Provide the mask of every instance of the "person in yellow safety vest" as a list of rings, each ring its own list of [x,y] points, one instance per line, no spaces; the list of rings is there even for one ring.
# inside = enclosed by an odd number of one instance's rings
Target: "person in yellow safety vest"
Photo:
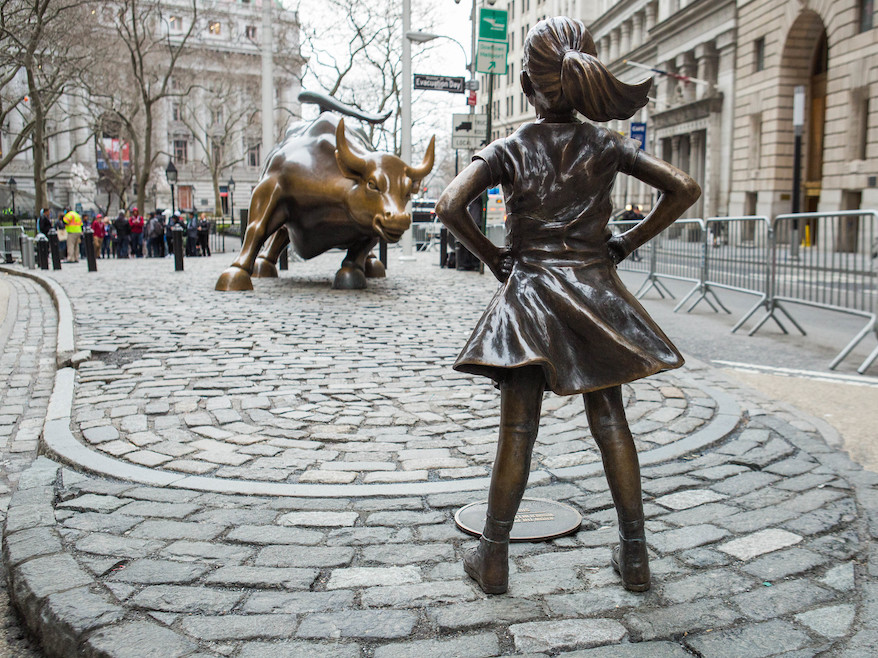
[[[67,233],[67,262],[79,262],[79,244],[81,239],[83,224],[81,216],[76,212],[72,210],[63,215],[63,221],[65,225]]]

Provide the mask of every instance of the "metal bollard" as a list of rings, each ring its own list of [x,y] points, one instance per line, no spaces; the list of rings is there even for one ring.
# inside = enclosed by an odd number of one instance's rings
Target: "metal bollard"
[[[59,246],[59,242],[56,229],[52,228],[48,233],[49,247],[51,255],[53,270],[61,270],[61,259]]]
[[[22,234],[20,237],[21,262],[23,267],[27,269],[34,269],[35,266],[34,261],[34,243],[32,239]]]
[[[289,260],[288,253],[289,248],[287,245],[281,252],[279,256],[278,263],[278,269],[284,271],[288,270],[288,264]]]
[[[448,229],[444,227],[440,229],[439,267],[441,268],[445,268],[447,264],[448,252]]]
[[[184,266],[183,260],[184,256],[183,237],[184,229],[177,223],[172,229],[175,266],[175,271],[184,271]]]
[[[94,232],[90,227],[83,230],[84,249],[89,273],[90,272],[97,272],[96,256],[94,242]]]
[[[45,270],[49,270],[49,240],[44,234],[39,233],[36,238],[36,251],[37,263],[40,269]]]

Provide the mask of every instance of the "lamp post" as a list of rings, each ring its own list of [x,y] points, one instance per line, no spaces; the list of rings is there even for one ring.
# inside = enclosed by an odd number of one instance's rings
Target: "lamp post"
[[[10,190],[11,194],[12,210],[12,220],[13,226],[17,225],[16,209],[15,204],[15,193],[17,189],[17,183],[14,178],[15,177],[10,177],[8,181],[8,186]]]
[[[229,205],[230,209],[231,221],[231,225],[234,225],[234,198],[235,182],[231,175],[227,183],[227,187],[229,195],[230,203]]]
[[[412,154],[411,132],[412,75],[411,64],[411,42],[406,36],[411,30],[411,0],[403,0],[402,23],[403,38],[402,43],[402,95],[401,118],[401,158],[406,163],[410,163]],[[402,235],[401,244],[403,253],[399,260],[414,260],[412,253],[412,232],[410,228]],[[409,199],[406,203],[406,213],[411,215],[411,204]]]
[[[175,190],[175,185],[177,181],[178,172],[172,160],[169,161],[165,171],[167,180],[170,185],[172,198],[172,217],[175,213],[175,198],[174,194]]]
[[[793,109],[794,143],[794,153],[792,195],[792,213],[800,213],[802,144],[805,113],[805,88],[802,84],[794,88]],[[790,258],[796,260],[799,256],[799,219],[793,219],[790,249]]]

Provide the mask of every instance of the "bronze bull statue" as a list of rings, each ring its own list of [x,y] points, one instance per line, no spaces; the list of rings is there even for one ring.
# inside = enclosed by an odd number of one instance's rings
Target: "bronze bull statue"
[[[366,260],[379,238],[395,244],[410,226],[412,218],[405,211],[406,204],[417,185],[433,168],[435,137],[431,139],[421,166],[412,167],[393,154],[375,151],[363,132],[346,129],[343,119],[330,112],[323,112],[314,121],[300,123],[289,129],[283,141],[268,157],[260,180],[251,197],[248,224],[240,253],[233,263],[217,280],[216,291],[253,290],[251,277],[277,277],[276,262],[283,249],[290,243],[300,257],[310,259],[333,248],[348,249],[332,284],[335,289],[358,289],[366,287],[366,278],[384,276],[384,266],[373,257]]]

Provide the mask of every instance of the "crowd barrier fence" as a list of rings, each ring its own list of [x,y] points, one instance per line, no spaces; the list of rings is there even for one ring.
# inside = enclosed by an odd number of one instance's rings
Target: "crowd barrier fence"
[[[693,282],[693,286],[674,308],[677,312],[695,295],[694,301],[685,309],[690,312],[703,300],[716,312],[730,312],[720,299],[717,289],[756,295],[759,299],[732,328],[733,334],[762,307],[766,313],[747,334],[752,336],[771,318],[784,333],[788,333],[781,315],[803,335],[807,333],[786,306],[790,304],[804,305],[865,318],[866,324],[833,360],[828,368],[835,369],[871,331],[878,337],[876,314],[878,289],[878,213],[870,209],[824,213],[779,214],[772,220],[764,216],[718,217],[679,220],[646,246],[647,262],[626,260],[619,267],[626,271],[645,273],[646,277],[636,294],[639,299],[654,287],[661,297],[674,297],[661,280],[666,279]],[[877,347],[857,369],[862,374],[878,357]],[[622,232],[633,226],[634,222],[611,222],[611,230]]]

